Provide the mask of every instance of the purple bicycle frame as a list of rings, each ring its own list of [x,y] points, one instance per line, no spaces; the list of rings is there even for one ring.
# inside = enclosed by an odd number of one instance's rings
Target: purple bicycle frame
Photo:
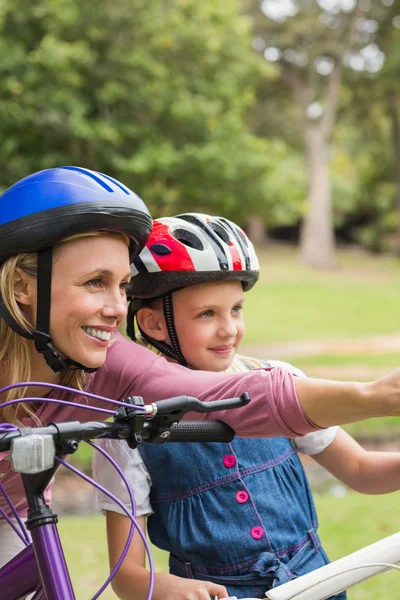
[[[34,592],[33,599],[38,600],[75,600],[75,597],[61,545],[56,524],[46,524],[31,531],[32,539],[32,544],[26,548],[0,569],[0,587],[2,600],[19,600]]]

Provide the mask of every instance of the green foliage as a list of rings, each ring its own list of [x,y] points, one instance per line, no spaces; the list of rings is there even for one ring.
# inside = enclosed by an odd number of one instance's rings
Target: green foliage
[[[234,0],[227,2],[184,0],[98,0],[89,3],[73,0],[0,0],[0,156],[1,164],[0,191],[32,171],[62,164],[79,164],[117,176],[143,196],[156,216],[191,209],[221,213],[243,224],[250,213],[260,216],[267,226],[296,224],[306,211],[307,180],[301,140],[302,110],[293,99],[291,76],[295,72],[314,94],[310,102],[321,99],[327,77],[317,73],[314,63],[318,56],[333,56],[345,35],[347,13],[329,14],[317,0],[296,1],[297,14],[279,22],[264,16],[260,0]],[[378,19],[379,28],[372,37],[387,56],[384,66],[378,73],[345,71],[346,83],[341,92],[341,126],[336,129],[330,160],[335,223],[342,226],[349,218],[367,222],[367,227],[357,233],[357,239],[371,247],[382,247],[383,237],[396,228],[399,220],[394,204],[396,194],[392,144],[392,125],[389,104],[399,84],[399,30],[393,27],[394,4],[390,9],[373,2],[369,17]],[[272,64],[263,58],[262,49],[275,45],[282,53],[283,59]]]
[[[32,171],[62,164],[79,164],[119,177],[142,196],[157,215],[184,210],[210,210],[231,216],[244,214],[244,203],[250,211],[269,202],[263,182],[270,168],[269,143],[250,133],[244,119],[254,100],[253,88],[259,77],[271,76],[273,70],[252,52],[248,19],[240,15],[237,1],[219,4],[213,1],[177,0],[101,0],[89,3],[76,0],[2,0],[0,8],[0,110],[1,162],[4,166],[0,183],[3,188]]]

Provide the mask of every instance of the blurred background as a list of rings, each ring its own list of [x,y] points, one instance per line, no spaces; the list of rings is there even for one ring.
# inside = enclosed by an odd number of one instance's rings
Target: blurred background
[[[287,360],[314,376],[368,380],[397,367],[400,344],[399,302],[400,288],[400,2],[394,0],[0,0],[0,192],[32,171],[72,163],[116,176],[143,197],[155,218],[188,210],[220,214],[239,222],[256,244],[261,258],[261,280],[246,299],[245,311],[248,328],[243,351],[254,356]],[[383,497],[363,497],[349,492],[307,463],[320,514],[322,538],[333,559],[400,529],[399,493]],[[86,487],[60,473],[55,497],[60,513],[75,514],[61,519],[61,526],[80,600],[86,599],[106,577],[107,565],[103,517],[93,515],[93,500]],[[397,449],[400,431],[397,421],[390,418],[349,427],[350,432],[367,447]],[[390,573],[350,591],[349,599],[395,598],[400,576]],[[90,453],[82,449],[73,460],[90,471]],[[160,568],[164,568],[164,558],[157,553]],[[103,597],[115,598],[110,590]]]

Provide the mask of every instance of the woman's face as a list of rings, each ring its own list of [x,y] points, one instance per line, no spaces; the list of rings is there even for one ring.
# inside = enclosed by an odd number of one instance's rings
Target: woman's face
[[[54,346],[61,354],[90,368],[98,368],[104,364],[108,348],[118,326],[125,317],[127,312],[126,289],[130,279],[129,255],[127,241],[121,236],[104,235],[87,237],[70,241],[62,245],[59,253],[53,264],[52,273],[50,332]],[[36,299],[29,308],[28,319],[34,324],[36,317]]]

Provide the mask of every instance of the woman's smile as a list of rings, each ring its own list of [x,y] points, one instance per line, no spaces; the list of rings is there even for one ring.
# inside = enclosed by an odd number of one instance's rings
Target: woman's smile
[[[116,332],[116,328],[110,328],[90,326],[82,326],[83,331],[91,338],[97,342],[99,342],[103,345],[107,346],[112,338],[112,332]]]

